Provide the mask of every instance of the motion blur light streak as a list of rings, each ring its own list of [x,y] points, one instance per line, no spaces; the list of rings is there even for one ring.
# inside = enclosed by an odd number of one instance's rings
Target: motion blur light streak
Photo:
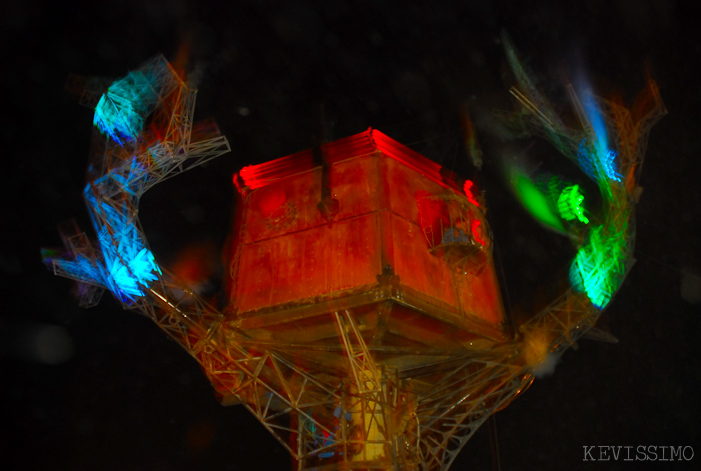
[[[583,104],[584,110],[592,129],[594,139],[596,141],[595,146],[597,154],[600,156],[607,154],[609,150],[608,143],[608,136],[605,123],[597,104],[594,99],[594,95],[588,86],[584,91],[580,91],[579,95],[584,97]]]
[[[544,194],[540,191],[535,183],[524,173],[514,168],[513,183],[513,187],[522,203],[532,216],[547,227],[560,231],[565,231],[564,227],[558,216],[552,209],[549,201]]]

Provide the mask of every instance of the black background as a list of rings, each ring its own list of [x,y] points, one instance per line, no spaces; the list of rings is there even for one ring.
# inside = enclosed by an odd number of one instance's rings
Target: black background
[[[616,90],[629,100],[644,84],[646,66],[650,68],[670,112],[653,130],[641,182],[645,189],[638,211],[637,264],[601,321],[621,340],[615,345],[582,340],[578,351],[567,351],[554,375],[536,382],[529,391],[496,417],[501,465],[504,470],[699,469],[700,455],[690,462],[583,462],[583,445],[692,446],[699,455],[698,369],[700,324],[699,179],[701,94],[697,75],[701,43],[690,4],[663,0],[563,2],[555,8],[548,2],[353,2],[347,1],[238,2],[142,1],[80,3],[27,0],[0,8],[3,104],[1,109],[2,205],[0,356],[0,468],[93,470],[290,469],[287,454],[242,407],[221,408],[196,363],[144,318],[123,310],[107,295],[98,307],[84,311],[69,297],[71,282],[54,277],[41,263],[39,247],[60,245],[56,224],[72,216],[90,233],[81,191],[93,116],[63,89],[69,73],[119,77],[159,52],[174,60],[180,50],[199,89],[196,118],[215,118],[232,145],[232,153],[154,189],[143,198],[141,218],[157,257],[167,265],[183,245],[204,240],[223,242],[233,201],[232,174],[246,164],[271,160],[312,146],[322,103],[325,110],[326,137],[333,140],[374,127],[466,177],[476,177],[485,189],[510,306],[529,308],[529,294],[553,283],[553,274],[567,264],[566,243],[530,222],[497,177],[496,153],[503,149],[486,133],[484,171],[479,177],[468,163],[461,139],[458,109],[466,103],[478,111],[510,106],[508,73],[499,34],[505,28],[548,94],[563,99],[560,71],[585,70],[601,92]],[[478,432],[453,465],[454,470],[493,469],[487,428]],[[53,354],[41,361],[35,350],[39,332],[53,332]],[[547,146],[517,143],[533,162],[547,161]]]

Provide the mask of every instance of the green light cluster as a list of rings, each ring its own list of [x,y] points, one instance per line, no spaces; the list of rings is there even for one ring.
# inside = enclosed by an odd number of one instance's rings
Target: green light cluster
[[[564,231],[564,228],[557,214],[551,209],[551,205],[548,199],[538,188],[534,182],[523,173],[517,172],[513,181],[514,188],[522,203],[532,216],[546,226],[559,231]]]
[[[579,191],[579,185],[572,185],[563,189],[557,201],[557,206],[561,216],[564,220],[571,221],[577,219],[585,224],[589,223],[588,218],[584,215],[584,211],[582,207],[584,196]]]
[[[625,230],[615,234],[606,234],[603,225],[591,229],[588,243],[580,248],[570,268],[570,280],[574,288],[581,292],[585,292],[594,305],[602,309],[608,304],[611,298],[620,285],[625,273],[626,247]]]

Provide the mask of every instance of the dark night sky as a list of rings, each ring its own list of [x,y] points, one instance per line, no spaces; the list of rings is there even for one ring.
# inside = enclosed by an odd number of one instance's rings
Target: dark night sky
[[[167,262],[181,247],[196,241],[223,241],[233,199],[230,175],[244,165],[273,159],[310,147],[323,102],[329,138],[336,139],[374,127],[465,176],[474,176],[461,143],[458,109],[464,104],[483,110],[510,106],[508,73],[498,35],[504,27],[546,91],[561,98],[560,71],[585,70],[597,86],[631,97],[643,86],[646,64],[657,81],[670,113],[652,131],[641,184],[645,189],[638,211],[637,264],[602,320],[621,341],[615,345],[582,340],[578,351],[567,351],[553,376],[535,382],[531,389],[496,417],[502,470],[539,470],[698,469],[701,458],[700,422],[698,401],[701,276],[699,172],[701,91],[697,83],[701,42],[691,9],[684,2],[627,0],[574,2],[553,9],[548,2],[433,2],[410,8],[410,2],[291,1],[281,2],[132,1],[94,4],[24,0],[0,7],[0,31],[5,99],[0,116],[3,215],[0,266],[4,302],[0,316],[0,469],[114,470],[289,469],[287,454],[242,407],[221,408],[196,363],[145,319],[122,309],[108,296],[94,309],[83,310],[69,297],[71,282],[52,276],[40,262],[39,247],[60,245],[56,224],[73,216],[88,232],[90,228],[81,195],[93,116],[63,89],[69,73],[119,77],[159,52],[172,59],[185,47],[199,90],[196,117],[215,119],[232,145],[232,153],[154,189],[144,197],[141,217],[157,257]],[[516,305],[538,286],[552,283],[549,273],[567,263],[556,248],[563,244],[525,219],[496,176],[496,144],[486,136],[483,182],[512,304]],[[582,463],[583,445],[691,445],[698,456],[691,463]],[[466,446],[452,470],[493,469],[486,428]],[[36,355],[41,337],[57,343],[45,360]],[[533,146],[530,157],[537,163],[540,146]]]

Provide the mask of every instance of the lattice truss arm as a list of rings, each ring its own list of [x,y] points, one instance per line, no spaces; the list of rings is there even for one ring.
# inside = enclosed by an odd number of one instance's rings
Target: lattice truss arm
[[[215,387],[224,398],[224,403],[241,402],[251,411],[277,440],[301,463],[334,457],[342,461],[361,456],[367,461],[390,453],[392,440],[388,429],[386,392],[383,385],[381,372],[375,364],[350,312],[333,313],[339,336],[338,344],[323,346],[313,345],[289,347],[248,339],[245,334],[231,330],[225,325],[212,336],[204,348],[197,356]]]
[[[252,412],[278,441],[297,459],[301,459],[313,452],[322,452],[324,448],[311,450],[293,448],[293,437],[300,435],[300,429],[307,432],[310,437],[326,432],[327,438],[335,435],[331,414],[324,420],[318,416],[317,410],[332,410],[341,402],[342,389],[340,384],[327,384],[300,367],[294,354],[271,346],[267,348],[238,334],[222,329],[207,343],[198,358],[216,389],[224,398],[224,403],[241,402]],[[295,419],[304,423],[304,427],[294,424]]]
[[[212,329],[218,324],[221,314],[188,289],[178,285],[173,276],[163,271],[153,257],[138,219],[138,206],[141,197],[151,186],[229,151],[229,145],[214,123],[192,124],[196,91],[190,88],[162,56],[157,56],[123,78],[111,83],[95,104],[93,149],[84,194],[97,235],[97,246],[93,247],[88,237],[74,228],[63,234],[68,256],[58,257],[55,252],[44,251],[45,261],[52,266],[56,274],[74,279],[79,282],[78,292],[83,306],[95,305],[106,287],[128,308],[139,310],[180,342],[193,355],[198,351],[198,343],[208,338]]]
[[[516,77],[517,85],[510,91],[520,105],[520,110],[505,118],[522,136],[537,136],[549,142],[564,156],[577,164],[581,171],[597,183],[603,202],[600,214],[590,214],[584,207],[584,196],[577,194],[578,186],[549,185],[550,195],[544,192],[542,199],[549,197],[557,203],[561,218],[569,220],[559,225],[569,234],[577,249],[577,253],[570,267],[571,288],[527,323],[519,327],[520,350],[525,372],[533,371],[550,361],[549,356],[560,355],[580,337],[595,325],[602,311],[620,288],[634,261],[634,207],[642,191],[637,184],[651,127],[666,113],[657,85],[651,79],[630,110],[618,99],[607,100],[593,95],[590,89],[578,92],[569,84],[567,88],[579,123],[578,127],[565,126],[553,107],[537,90],[509,41],[505,38],[508,59]],[[559,177],[548,181],[561,182]]]
[[[625,171],[633,172],[636,181],[640,171],[640,166],[643,162],[651,129],[663,116],[667,114],[667,110],[661,97],[656,82],[649,78],[646,88],[640,92],[633,105],[632,110],[625,107],[620,98],[614,98],[610,100],[599,99],[598,102],[608,126],[616,130],[612,134],[613,140],[612,144],[614,148],[619,149],[620,166]]]
[[[531,324],[523,327],[522,332],[532,332],[535,327],[548,327],[554,329],[548,336],[552,342],[551,351],[559,350],[564,337],[571,338],[573,328],[583,331],[594,325],[602,309],[606,307],[621,285],[633,262],[634,232],[634,207],[640,193],[637,183],[650,128],[666,111],[655,83],[650,80],[647,89],[641,93],[631,111],[624,107],[620,99],[607,100],[594,96],[589,89],[578,94],[570,84],[568,89],[580,126],[576,128],[565,126],[553,107],[535,87],[509,40],[505,38],[508,59],[516,77],[518,88],[512,88],[512,94],[520,105],[520,110],[510,118],[510,122],[523,121],[522,130],[547,140],[564,156],[574,161],[585,174],[596,182],[603,200],[601,214],[586,217],[580,206],[584,197],[572,201],[573,186],[565,188],[557,201],[562,215],[571,221],[575,210],[582,216],[576,223],[561,224],[570,234],[578,249],[570,271],[572,287],[563,298],[541,312]]]
[[[416,442],[416,453],[425,470],[448,470],[461,449],[489,416],[505,406],[530,384],[532,377],[523,371],[520,363],[515,361],[517,353],[512,345],[507,345],[488,356],[480,355],[447,358],[423,369],[431,372],[412,382],[411,387],[418,401],[414,417],[416,426],[407,429],[403,436],[405,443]],[[413,449],[407,446],[399,449],[403,451]],[[411,457],[403,456],[406,461],[410,461]],[[406,372],[414,376],[418,372]]]
[[[376,364],[371,350],[366,344],[351,311],[332,313],[338,332],[338,344],[285,346],[248,339],[241,332],[227,331],[227,324],[216,332],[197,356],[225,403],[242,402],[299,462],[299,469],[315,469],[331,462],[325,460],[333,457],[334,469],[365,469],[380,462],[393,462],[392,469],[415,470],[447,470],[460,450],[479,427],[492,413],[504,407],[531,383],[532,377],[525,371],[515,344],[507,344],[485,356],[483,352],[455,357],[449,356],[421,366],[388,371]]]

